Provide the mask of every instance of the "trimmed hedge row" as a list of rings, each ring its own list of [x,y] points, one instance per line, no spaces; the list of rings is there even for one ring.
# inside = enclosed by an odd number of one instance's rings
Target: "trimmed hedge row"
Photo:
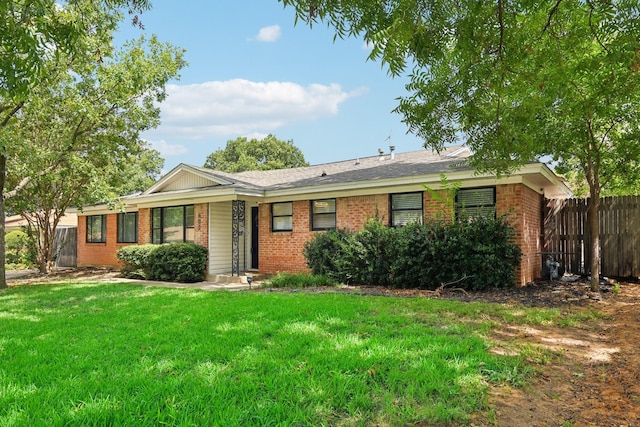
[[[155,245],[151,244],[126,246],[117,251],[116,257],[125,264],[121,273],[126,277],[152,280],[188,283],[204,281],[206,273],[207,249],[194,243],[170,243],[172,244]]]
[[[385,227],[379,220],[371,219],[358,233],[340,229],[332,230],[317,235],[304,246],[304,254],[308,266],[314,274],[325,275],[338,282],[405,288],[436,289],[442,285],[456,283],[457,287],[478,290],[490,287],[505,287],[513,285],[516,271],[522,255],[520,248],[509,240],[514,236],[513,230],[504,217],[496,218],[480,218],[469,221],[446,222],[434,221],[423,224],[409,224],[400,228]]]

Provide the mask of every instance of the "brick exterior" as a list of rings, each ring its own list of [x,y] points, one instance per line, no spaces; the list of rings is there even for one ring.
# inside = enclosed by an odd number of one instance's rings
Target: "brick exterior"
[[[497,185],[496,192],[496,210],[498,215],[509,214],[508,218],[515,230],[515,241],[524,253],[522,262],[516,273],[516,285],[523,285],[541,275],[541,261],[539,253],[541,249],[541,212],[543,200],[541,195],[521,184]],[[275,274],[282,271],[295,272],[307,271],[305,260],[302,254],[304,243],[312,238],[316,232],[311,231],[310,216],[310,200],[293,202],[293,232],[271,232],[271,205],[267,203],[260,205],[259,216],[261,234],[259,240],[260,253],[259,257],[260,273]],[[368,218],[378,215],[385,224],[389,224],[389,194],[336,198],[336,215],[337,227],[357,230],[361,228]],[[423,210],[425,219],[451,219],[452,208],[426,190],[423,194],[424,205]]]
[[[195,204],[194,209],[194,224],[195,232],[194,243],[195,243],[204,247],[207,248],[209,247],[209,227],[208,223],[209,219],[209,214],[208,203],[203,203],[201,204]]]
[[[523,285],[541,276],[541,214],[543,197],[523,184],[509,184],[496,186],[496,210],[498,215],[507,214],[510,221],[516,232],[515,242],[522,250],[524,255],[516,276],[516,284]],[[284,271],[293,272],[308,271],[302,252],[305,242],[311,239],[318,231],[311,231],[310,200],[293,201],[293,232],[271,232],[271,203],[263,203],[259,204],[259,259],[260,273],[273,274]],[[369,218],[376,217],[389,224],[390,213],[389,194],[343,197],[336,198],[336,221],[338,227],[353,230],[359,230]],[[86,216],[78,216],[78,266],[120,266],[115,256],[116,251],[127,244],[116,244],[117,228],[117,213],[107,215],[107,238],[105,243],[86,243]],[[195,242],[208,248],[209,244],[209,211],[207,203],[195,204],[194,211]],[[428,191],[423,191],[423,210],[425,218],[446,219],[451,217],[451,207]],[[141,208],[138,212],[138,238],[139,244],[151,243],[151,208]]]
[[[381,195],[348,197],[336,198],[336,219],[338,228],[353,230],[358,230],[362,228],[369,218],[379,218],[383,223],[388,224],[390,215],[389,197],[386,193]]]
[[[87,216],[78,216],[78,247],[77,264],[79,267],[86,266],[106,266],[119,268],[123,265],[116,259],[115,255],[118,249],[122,247],[131,245],[134,243],[117,243],[117,213],[111,213],[106,215],[106,242],[102,243],[87,243],[86,238],[86,232]],[[195,243],[208,248],[208,203],[203,203],[194,205],[194,215]],[[138,244],[146,244],[151,243],[151,208],[141,208],[138,212]]]
[[[295,272],[308,271],[302,252],[305,242],[311,239],[319,231],[311,231],[311,204],[309,200],[293,202],[293,232],[271,232],[271,204],[266,203],[259,206],[259,228],[261,232],[259,238],[259,257],[260,273],[275,274],[282,271]],[[388,224],[389,199],[387,195],[374,195],[336,198],[336,217],[337,227],[353,230],[359,230],[368,219],[376,216]]]
[[[152,243],[151,224],[152,226],[151,217],[151,208],[143,208],[138,210],[138,244],[148,244]]]
[[[77,263],[78,267],[87,266],[101,266],[120,267],[121,265],[114,255],[120,247],[130,245],[125,243],[117,243],[117,213],[106,214],[106,232],[107,234],[105,243],[88,243],[86,238],[87,222],[87,216],[78,216],[78,240]]]
[[[449,220],[453,218],[453,206],[451,203],[448,207],[445,200],[448,198],[446,190],[441,190],[436,193],[440,195],[437,196],[428,191],[424,191],[423,196],[423,215],[426,220],[430,219],[443,220]]]
[[[498,215],[506,214],[509,221],[515,230],[515,242],[521,249],[523,253],[522,261],[516,273],[516,284],[523,285],[541,276],[542,260],[540,253],[542,249],[542,211],[544,200],[543,196],[531,189],[521,184],[511,184],[496,186],[496,211]]]

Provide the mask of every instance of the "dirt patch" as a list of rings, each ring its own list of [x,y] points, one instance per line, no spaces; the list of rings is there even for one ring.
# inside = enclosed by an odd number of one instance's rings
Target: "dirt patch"
[[[542,281],[520,288],[494,289],[478,292],[446,289],[436,292],[417,290],[393,290],[377,287],[315,288],[303,292],[344,292],[369,295],[442,298],[466,301],[501,303],[516,306],[559,308],[568,312],[593,309],[604,314],[605,319],[576,327],[561,327],[550,325],[531,327],[504,325],[492,338],[498,343],[494,352],[509,351],[511,341],[516,341],[548,350],[551,357],[547,363],[534,366],[538,374],[523,390],[504,386],[492,389],[489,403],[494,409],[473,419],[472,426],[528,427],[541,426],[597,426],[601,427],[640,426],[640,353],[638,345],[640,341],[640,284],[627,282],[602,284],[600,292],[592,292],[587,282]],[[266,289],[262,291],[293,292],[289,290]]]
[[[603,285],[599,293],[591,292],[586,282],[565,283],[544,281],[521,288],[495,289],[479,292],[445,289],[435,293],[421,290],[393,290],[377,287],[363,287],[319,288],[300,290],[262,289],[258,292],[341,292],[358,294],[390,296],[444,298],[465,301],[481,301],[533,307],[553,307],[572,312],[594,309],[606,315],[604,319],[577,327],[560,327],[549,325],[531,327],[505,325],[492,337],[498,343],[493,351],[509,351],[510,343],[516,341],[549,350],[550,358],[547,363],[535,367],[539,374],[523,389],[508,387],[496,387],[491,391],[490,404],[494,409],[488,413],[476,416],[471,425],[508,427],[535,426],[640,426],[640,353],[638,345],[640,341],[640,284],[627,282]],[[117,271],[100,269],[71,269],[54,272],[46,277],[37,273],[9,281],[10,285],[63,281],[71,279],[92,280],[108,279],[119,276]]]
[[[540,367],[540,374],[523,390],[500,388],[493,390],[491,402],[496,409],[496,418],[498,426],[640,426],[640,360],[638,352],[638,333],[640,329],[640,320],[638,312],[640,305],[640,286],[636,284],[620,284],[620,292],[598,301],[590,300],[588,305],[607,315],[606,319],[582,328],[561,328],[550,326],[531,328],[506,327],[501,333],[504,339],[516,337],[521,341],[552,350],[557,356],[546,365]]]

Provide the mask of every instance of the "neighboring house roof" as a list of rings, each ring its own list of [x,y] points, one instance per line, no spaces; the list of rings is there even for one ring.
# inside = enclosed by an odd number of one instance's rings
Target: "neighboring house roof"
[[[571,195],[569,188],[544,163],[531,163],[512,175],[499,180],[491,174],[478,174],[465,161],[471,153],[465,146],[445,147],[440,153],[428,150],[400,153],[388,153],[381,155],[304,167],[287,169],[230,173],[183,164],[177,166],[144,192],[127,200],[127,204],[140,206],[174,200],[231,200],[241,197],[252,197],[275,200],[309,195],[342,191],[368,191],[370,195],[382,187],[421,186],[426,184],[435,189],[439,188],[441,175],[446,174],[449,182],[460,181],[476,186],[515,182],[525,182],[537,191],[545,192],[548,197],[566,197]]]
[[[28,225],[27,220],[19,215],[14,215],[6,218],[5,221],[5,231],[8,232],[21,229],[23,227]],[[77,217],[76,213],[66,213],[60,220],[58,224],[58,228],[66,228],[77,227]]]

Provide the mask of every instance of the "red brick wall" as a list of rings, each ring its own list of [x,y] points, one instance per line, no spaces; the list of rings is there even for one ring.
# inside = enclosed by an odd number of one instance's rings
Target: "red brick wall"
[[[292,272],[308,271],[302,251],[305,242],[313,237],[314,232],[310,232],[310,206],[309,201],[295,201],[293,205],[293,232],[271,232],[271,204],[259,204],[259,269],[261,273],[276,274],[283,271]]]
[[[447,220],[452,219],[453,211],[453,205],[451,201],[448,206],[446,201],[449,196],[446,190],[438,190],[439,197],[428,191],[424,191],[423,196],[423,212],[425,220],[431,219],[442,220]]]
[[[520,247],[523,253],[521,264],[516,273],[516,284],[521,286],[541,276],[541,260],[542,236],[541,213],[543,197],[531,189],[521,184],[497,185],[496,192],[496,198],[497,202],[496,211],[498,215],[507,214],[508,220],[514,228],[515,232],[514,242]]]
[[[138,212],[138,243],[142,245],[152,243],[151,226],[151,208],[141,208]]]
[[[303,253],[304,243],[312,238],[318,231],[311,231],[311,222],[310,201],[293,201],[293,232],[271,232],[271,203],[259,204],[259,229],[261,230],[259,238],[259,268],[261,273],[276,274],[283,271],[292,272],[308,271]],[[389,195],[375,195],[371,196],[341,197],[336,199],[336,217],[337,227],[353,230],[359,230],[368,219],[377,216],[388,225],[389,209]]]
[[[200,204],[195,204],[194,209],[194,229],[195,233],[194,242],[195,243],[204,247],[208,249],[209,237],[209,229],[208,224],[209,216],[208,203],[204,203]]]
[[[132,245],[129,243],[117,243],[117,213],[106,214],[107,223],[106,228],[106,243],[86,243],[86,216],[78,216],[78,251],[77,266],[104,266],[121,267],[121,263],[116,259],[115,255],[118,249],[125,246]],[[194,215],[195,243],[208,248],[208,203],[194,205]],[[143,208],[138,211],[138,244],[144,244],[151,243],[151,208]]]
[[[496,193],[497,215],[509,213],[509,219],[516,232],[515,242],[524,252],[521,265],[516,272],[516,284],[523,285],[540,276],[541,265],[540,257],[537,253],[541,251],[541,216],[542,196],[522,184],[497,185]],[[259,217],[261,234],[259,240],[259,264],[261,273],[274,274],[283,271],[293,272],[308,271],[302,252],[304,243],[313,237],[316,232],[310,231],[310,201],[298,201],[293,203],[293,232],[271,232],[271,204],[261,204],[259,208]],[[378,216],[385,224],[389,224],[389,194],[382,195],[336,198],[337,227],[355,230],[360,229],[368,218],[375,217],[377,208]],[[445,202],[436,198],[429,192],[424,191],[424,218],[449,219],[451,206],[447,206]]]
[[[86,238],[86,234],[87,216],[78,216],[78,241],[77,264],[79,267],[86,266],[110,266],[117,267],[121,266],[115,255],[118,249],[129,244],[121,244],[117,243],[117,213],[106,214],[106,242],[102,243],[87,243]]]
[[[389,197],[386,193],[382,195],[364,196],[344,197],[336,199],[336,203],[337,227],[342,229],[357,230],[361,229],[369,218],[377,218],[385,224],[389,224],[389,218],[390,214],[389,207]]]

